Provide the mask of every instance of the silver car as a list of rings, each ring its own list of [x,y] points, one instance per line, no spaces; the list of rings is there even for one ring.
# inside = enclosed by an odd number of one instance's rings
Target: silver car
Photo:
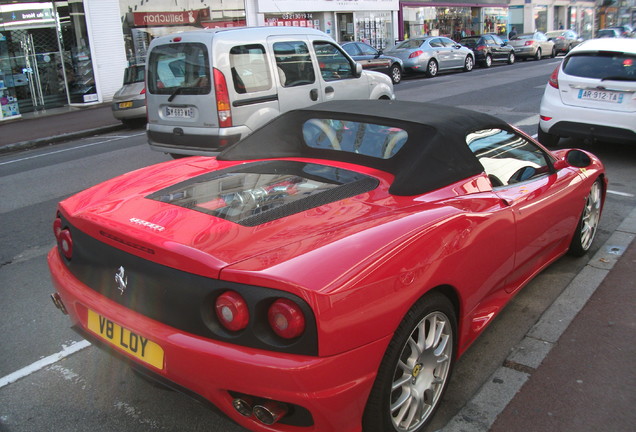
[[[136,65],[127,67],[124,73],[123,85],[113,96],[112,108],[113,116],[125,124],[133,124],[137,121],[146,119],[145,75],[145,65]]]
[[[540,60],[544,57],[549,56],[553,58],[556,56],[556,50],[554,42],[548,39],[544,33],[536,31],[537,32],[518,35],[512,38],[508,43],[514,47],[516,57],[525,61],[529,58],[533,58],[536,60]]]
[[[557,53],[567,53],[573,48],[580,44],[583,40],[574,31],[570,30],[558,30],[554,31],[550,31],[545,34],[547,38],[555,43],[555,49]]]
[[[473,69],[475,62],[474,55],[472,50],[446,37],[429,36],[409,39],[399,43],[392,48],[384,52],[385,55],[396,57],[402,60],[405,71],[425,73],[428,77],[433,77],[437,75],[439,71],[458,69],[462,69],[467,72]]]

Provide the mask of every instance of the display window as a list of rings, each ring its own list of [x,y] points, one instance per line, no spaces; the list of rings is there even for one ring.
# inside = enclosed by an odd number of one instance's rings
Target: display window
[[[50,1],[46,2],[13,3],[0,5],[0,87],[2,111],[3,118],[39,110],[61,106],[71,103],[84,103],[98,101],[84,15],[83,3],[75,1]]]

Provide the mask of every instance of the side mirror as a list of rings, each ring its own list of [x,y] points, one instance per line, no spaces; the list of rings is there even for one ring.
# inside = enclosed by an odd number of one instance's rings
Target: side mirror
[[[589,156],[584,152],[577,149],[573,149],[568,151],[563,159],[560,159],[555,162],[554,165],[555,170],[559,170],[570,166],[578,168],[585,168],[591,165],[592,162]]]
[[[355,64],[355,77],[358,78],[362,75],[363,68],[361,64],[357,62]]]
[[[383,55],[383,50],[378,50],[378,55]]]

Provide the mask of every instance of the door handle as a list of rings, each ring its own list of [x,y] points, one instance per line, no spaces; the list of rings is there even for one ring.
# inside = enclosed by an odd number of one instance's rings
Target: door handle
[[[316,89],[311,89],[309,94],[312,101],[317,101],[318,99],[318,90]]]
[[[327,86],[325,89],[325,93],[327,94],[332,93],[334,92],[334,88],[330,86]]]

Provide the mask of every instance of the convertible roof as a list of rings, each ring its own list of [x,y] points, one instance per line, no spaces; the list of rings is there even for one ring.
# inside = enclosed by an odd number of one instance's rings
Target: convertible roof
[[[233,146],[219,154],[218,159],[230,161],[296,157],[324,159],[353,163],[379,169],[396,175],[389,191],[395,195],[417,195],[440,188],[485,171],[483,167],[470,150],[466,142],[467,135],[473,131],[493,128],[510,129],[509,125],[496,117],[464,109],[435,104],[403,101],[369,100],[335,101],[318,104],[308,108],[286,112]],[[338,150],[311,148],[304,143],[302,128],[305,121],[313,118],[325,118],[387,125],[404,129],[408,134],[408,140],[396,155],[387,160]]]

